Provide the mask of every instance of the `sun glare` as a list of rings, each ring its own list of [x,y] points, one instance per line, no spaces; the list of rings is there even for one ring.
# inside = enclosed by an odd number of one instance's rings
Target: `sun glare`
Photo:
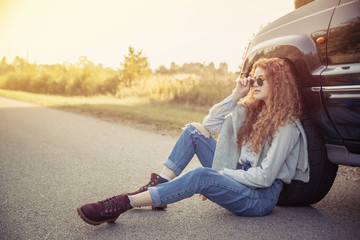
[[[132,1],[118,0],[76,0],[0,0],[0,57],[4,56],[10,61],[16,56],[24,58],[31,62],[44,63],[50,63],[77,62],[80,56],[87,56],[91,61],[112,67],[119,66],[129,46],[141,49],[148,58],[153,69],[160,65],[165,65],[169,66],[172,61],[181,64],[185,62],[200,62],[213,63],[227,62],[231,70],[235,70],[239,66],[243,50],[251,35],[259,30],[259,27],[293,10],[293,1],[287,0],[270,1],[266,0],[241,1],[237,0],[197,0],[136,0]]]

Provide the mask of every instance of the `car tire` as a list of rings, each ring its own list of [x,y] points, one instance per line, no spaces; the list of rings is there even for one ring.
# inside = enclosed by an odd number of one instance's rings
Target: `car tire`
[[[323,137],[318,128],[313,122],[308,114],[304,113],[302,124],[306,133],[307,139],[310,170],[310,178],[309,182],[305,183],[301,181],[294,180],[289,184],[284,184],[283,188],[278,201],[278,205],[283,206],[304,206],[316,203],[317,202],[324,198],[332,186],[335,179],[338,168],[338,166],[327,160],[327,153]]]

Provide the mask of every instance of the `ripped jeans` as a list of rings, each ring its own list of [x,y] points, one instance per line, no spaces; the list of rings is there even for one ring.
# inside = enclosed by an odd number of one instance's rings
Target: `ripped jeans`
[[[268,188],[259,188],[255,189],[248,187],[228,176],[222,174],[215,170],[211,169],[214,153],[216,146],[216,141],[211,135],[208,139],[196,129],[193,125],[188,124],[175,145],[168,159],[164,164],[169,168],[178,176],[193,158],[195,153],[203,166],[190,171],[179,177],[169,182],[158,185],[159,186],[148,188],[155,206],[170,204],[192,196],[195,194],[201,194],[217,204],[238,215],[247,216],[261,216],[270,213],[275,206],[282,188],[282,182],[276,179],[273,184]],[[243,166],[244,171],[251,167],[249,163]]]

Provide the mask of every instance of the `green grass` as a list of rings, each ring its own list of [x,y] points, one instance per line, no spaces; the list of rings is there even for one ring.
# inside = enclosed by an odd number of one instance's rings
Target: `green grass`
[[[193,122],[202,122],[208,111],[209,107],[200,107],[185,105],[177,105],[166,103],[156,103],[152,102],[147,99],[135,98],[118,99],[111,96],[77,97],[70,97],[29,93],[20,91],[13,91],[0,89],[0,96],[38,104],[45,106],[64,110],[82,114],[88,115],[109,121],[119,122],[150,130],[159,131],[170,135],[180,133],[183,126],[188,123]]]

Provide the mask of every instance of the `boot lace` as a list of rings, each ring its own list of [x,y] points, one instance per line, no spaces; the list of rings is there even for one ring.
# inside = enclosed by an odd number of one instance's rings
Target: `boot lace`
[[[160,179],[160,176],[158,176],[155,178],[150,180],[150,182],[146,185],[140,188],[140,190],[144,190],[144,189],[146,190],[150,187],[154,186]]]
[[[102,201],[99,201],[99,203],[102,203],[105,207],[105,213],[111,212],[119,210],[121,210],[123,207],[120,202],[118,198],[115,195],[114,197],[108,198]]]

